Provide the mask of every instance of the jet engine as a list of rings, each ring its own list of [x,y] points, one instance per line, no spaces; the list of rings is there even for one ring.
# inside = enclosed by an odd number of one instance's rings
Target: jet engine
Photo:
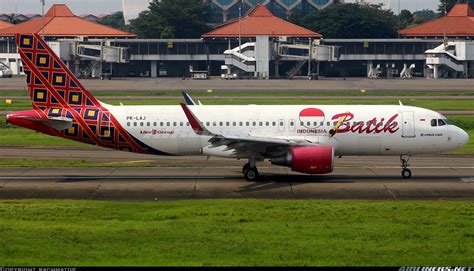
[[[272,164],[280,166],[290,167],[293,171],[302,173],[311,174],[322,174],[331,173],[333,170],[334,151],[333,147],[329,146],[309,146],[305,147],[296,147],[289,150],[286,155],[274,158],[271,161]]]

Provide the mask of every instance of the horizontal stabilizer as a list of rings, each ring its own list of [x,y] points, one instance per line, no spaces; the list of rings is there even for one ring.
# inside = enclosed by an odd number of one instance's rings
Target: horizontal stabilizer
[[[72,127],[73,121],[72,119],[64,117],[43,118],[40,118],[28,116],[16,116],[16,118],[23,119],[40,123],[47,126],[60,131],[63,130],[70,129],[68,128]]]

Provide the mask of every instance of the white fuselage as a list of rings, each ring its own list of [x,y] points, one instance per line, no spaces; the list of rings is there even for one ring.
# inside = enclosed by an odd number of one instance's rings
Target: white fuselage
[[[252,105],[238,106],[191,106],[193,112],[196,116],[209,131],[224,135],[276,138],[291,140],[304,140],[311,144],[334,146],[336,155],[406,155],[436,153],[455,149],[465,144],[468,137],[463,130],[453,125],[432,126],[432,120],[446,120],[441,114],[427,109],[408,106],[370,105]],[[106,106],[128,132],[146,144],[160,151],[173,155],[212,155],[226,157],[237,157],[231,152],[226,152],[225,148],[209,148],[209,136],[197,135],[190,126],[182,108],[178,106]],[[338,133],[332,138],[327,135],[344,113],[348,116],[338,129]],[[304,110],[314,108],[323,112],[324,116],[302,116]]]

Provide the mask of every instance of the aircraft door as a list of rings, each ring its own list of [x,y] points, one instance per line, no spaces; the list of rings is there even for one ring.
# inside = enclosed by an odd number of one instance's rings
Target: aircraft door
[[[402,137],[415,137],[415,129],[414,112],[412,111],[405,111],[403,112],[402,113]]]
[[[294,132],[296,127],[296,123],[294,119],[290,119],[289,122],[289,130],[290,132]]]
[[[278,124],[279,133],[280,132],[284,132],[285,130],[285,123],[284,119],[279,119]]]

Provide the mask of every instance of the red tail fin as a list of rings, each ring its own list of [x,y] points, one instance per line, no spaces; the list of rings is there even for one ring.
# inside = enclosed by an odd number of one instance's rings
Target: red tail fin
[[[20,56],[23,63],[25,73],[27,77],[27,82],[32,102],[34,108],[43,110],[52,107],[68,107],[68,105],[74,107],[100,107],[99,101],[92,96],[90,92],[85,89],[73,74],[47,45],[37,34],[27,35],[21,34],[17,34],[16,39]]]

